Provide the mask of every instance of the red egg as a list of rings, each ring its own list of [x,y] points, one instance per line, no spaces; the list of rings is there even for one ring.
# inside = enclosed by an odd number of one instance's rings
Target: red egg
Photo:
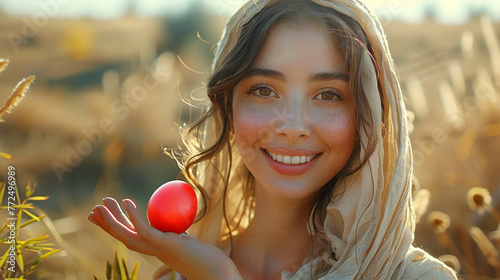
[[[196,217],[197,209],[197,198],[194,190],[188,183],[178,180],[173,180],[162,185],[152,194],[147,207],[147,216],[151,226],[163,232],[174,232],[179,234],[185,232],[191,225]]]

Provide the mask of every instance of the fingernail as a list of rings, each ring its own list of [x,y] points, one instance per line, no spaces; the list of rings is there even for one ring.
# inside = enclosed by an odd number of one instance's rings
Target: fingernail
[[[122,203],[124,206],[127,211],[130,207],[130,203],[127,199],[123,199],[122,202]]]
[[[88,219],[88,220],[94,224],[98,225],[97,224],[97,223],[95,219],[93,218],[93,214],[94,214],[92,211],[90,214],[89,212]]]
[[[102,216],[102,214],[99,207],[103,207],[101,206],[96,206],[96,208],[95,206],[93,210],[92,208],[92,213],[94,213],[94,214],[97,218],[101,218]]]
[[[126,209],[130,209],[135,207],[135,204],[129,199],[123,199],[122,202],[124,206]]]

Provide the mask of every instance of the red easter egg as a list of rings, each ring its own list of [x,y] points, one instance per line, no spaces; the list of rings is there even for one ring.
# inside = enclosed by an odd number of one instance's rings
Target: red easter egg
[[[196,217],[197,209],[197,198],[194,190],[188,183],[178,180],[173,180],[162,185],[152,194],[147,207],[147,216],[151,226],[163,232],[174,232],[179,234],[185,232],[191,225]]]

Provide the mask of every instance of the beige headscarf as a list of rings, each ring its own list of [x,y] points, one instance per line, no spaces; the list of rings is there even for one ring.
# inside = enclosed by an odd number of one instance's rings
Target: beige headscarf
[[[454,273],[440,262],[423,251],[412,246],[415,223],[411,200],[412,154],[407,129],[406,111],[394,64],[388,48],[387,41],[381,24],[369,9],[358,0],[310,0],[316,3],[347,15],[359,23],[365,32],[373,49],[373,55],[380,69],[379,77],[383,93],[378,92],[376,69],[368,52],[364,54],[362,61],[362,77],[370,107],[374,115],[375,127],[385,127],[385,136],[380,129],[377,135],[379,140],[375,151],[360,171],[337,183],[347,186],[342,198],[329,204],[324,225],[327,237],[331,242],[331,251],[324,254],[322,258],[332,268],[322,275],[315,275],[314,279],[456,279]],[[234,46],[241,32],[241,27],[265,6],[285,0],[250,0],[229,19],[221,39],[217,46],[213,67],[213,70]],[[222,207],[220,203],[206,216],[192,227],[188,232],[209,244],[219,244],[225,227],[222,223]],[[284,271],[282,279],[309,279],[316,263],[321,260],[317,259],[304,264],[296,273]],[[217,188],[208,166],[199,176],[207,176],[202,181],[213,199],[220,202],[221,194]],[[230,200],[225,210],[230,214],[229,221],[240,212],[230,208],[239,205],[237,198],[232,205]],[[215,159],[210,163],[220,169],[228,163]],[[365,147],[368,140],[367,135],[360,135],[361,147]],[[231,188],[238,183],[233,177],[230,181]],[[209,122],[206,128],[208,133],[214,129]],[[241,166],[242,162],[236,162],[233,166]]]

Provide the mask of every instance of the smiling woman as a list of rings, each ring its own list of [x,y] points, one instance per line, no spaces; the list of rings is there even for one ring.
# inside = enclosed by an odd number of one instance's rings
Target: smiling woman
[[[235,88],[233,94],[233,128],[236,145],[239,151],[252,151],[256,157],[241,157],[244,163],[256,180],[256,192],[264,187],[269,192],[280,191],[280,196],[300,199],[313,195],[344,167],[352,153],[356,138],[355,101],[350,91],[348,80],[348,69],[345,65],[344,57],[336,48],[325,24],[313,24],[306,21],[300,23],[295,20],[288,23],[279,23],[271,29],[258,57],[239,84]],[[261,138],[262,131],[267,131],[270,137]],[[308,212],[307,208],[300,211]]]
[[[205,115],[183,130],[185,149],[176,155],[185,177],[194,185],[201,200],[197,221],[186,234],[162,233],[152,228],[140,217],[134,204],[129,199],[124,202],[130,221],[121,211],[116,201],[108,198],[89,215],[89,219],[133,250],[155,256],[166,265],[155,274],[155,279],[172,279],[174,269],[177,279],[456,279],[454,273],[442,263],[425,252],[412,246],[415,222],[411,201],[412,160],[408,134],[406,112],[394,67],[380,23],[360,1],[341,0],[251,0],[230,18],[216,50],[212,70],[207,85],[207,95],[211,102]]]

